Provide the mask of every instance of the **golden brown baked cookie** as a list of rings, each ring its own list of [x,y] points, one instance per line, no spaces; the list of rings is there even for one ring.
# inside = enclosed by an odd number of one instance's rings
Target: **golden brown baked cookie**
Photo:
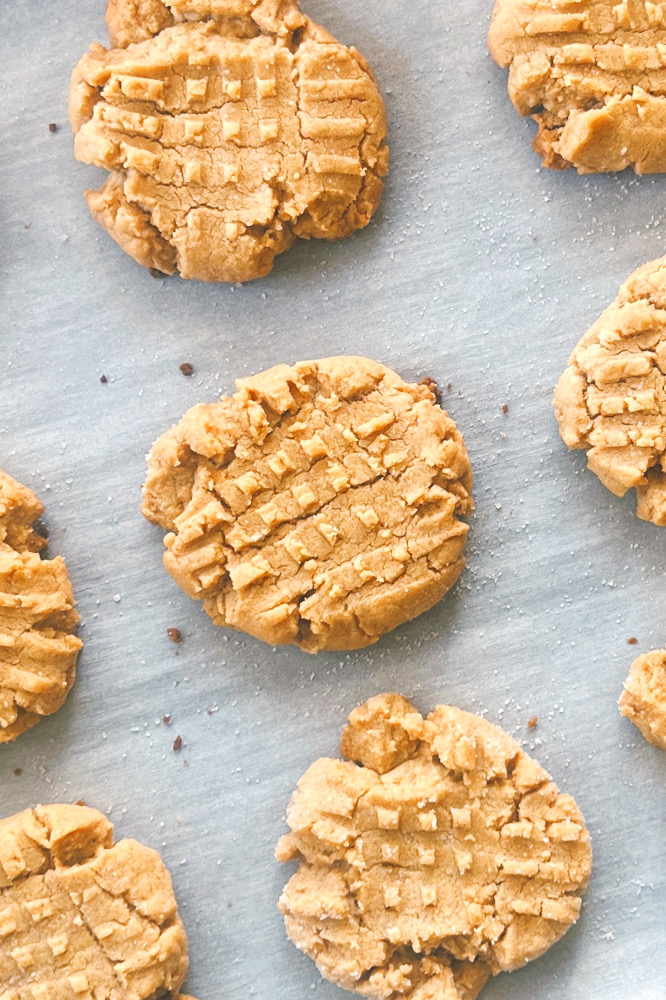
[[[591,868],[591,848],[582,816],[571,796],[560,793],[545,771],[502,730],[479,717],[448,706],[439,706],[426,719],[400,694],[383,694],[352,711],[340,744],[345,761],[321,758],[305,772],[287,810],[287,822],[292,832],[280,839],[276,853],[279,861],[299,860],[299,869],[286,886],[279,903],[290,939],[315,961],[322,975],[340,986],[379,1000],[474,1000],[490,974],[514,970],[544,953],[577,919]]]
[[[618,703],[621,714],[631,720],[649,742],[666,751],[666,649],[652,651],[637,658],[632,665],[624,685],[624,689]]]
[[[76,661],[82,643],[73,633],[80,618],[74,609],[72,589],[63,558],[41,559],[38,553],[46,546],[46,541],[34,531],[33,525],[43,512],[43,506],[33,493],[0,470],[0,743],[12,740],[39,721],[42,716],[50,715],[62,706],[74,681]]]
[[[388,162],[385,109],[370,69],[356,50],[344,46],[302,14],[294,0],[111,0],[106,13],[113,49],[94,44],[73,72],[69,115],[75,135],[75,157],[109,170],[111,175],[99,191],[86,193],[92,215],[129,255],[144,266],[204,281],[245,281],[267,275],[275,258],[299,237],[342,238],[368,223],[379,202]]]
[[[186,935],[178,914],[170,876],[157,852],[129,839],[113,845],[113,827],[102,814],[88,807],[57,804],[37,807],[0,821],[0,996],[5,1000],[146,1000],[180,988],[188,967]]]
[[[234,627],[275,645],[293,643],[310,652],[363,647],[434,605],[454,583],[462,569],[467,527],[458,517],[471,511],[471,470],[463,441],[452,420],[437,404],[430,386],[407,384],[383,365],[360,357],[337,357],[280,366],[238,382],[236,395],[193,408],[151,448],[142,512],[166,531],[164,565],[187,594],[201,600],[216,624]]]
[[[500,66],[509,67],[509,95],[520,115],[531,115],[540,128],[533,145],[547,167],[565,168],[573,164],[580,174],[621,170],[631,165],[638,174],[666,171],[666,9],[663,4],[633,0],[497,0],[488,38],[491,55]]]
[[[588,466],[612,493],[622,497],[631,487],[637,490],[637,516],[658,525],[666,524],[666,257],[646,265],[633,273],[622,286],[616,299],[584,335],[572,354],[555,390],[554,404],[562,440],[572,449],[587,449]]]

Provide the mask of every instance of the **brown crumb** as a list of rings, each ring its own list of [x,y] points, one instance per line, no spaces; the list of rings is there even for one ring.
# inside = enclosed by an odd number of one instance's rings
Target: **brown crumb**
[[[188,767],[189,767],[189,762],[186,758],[184,761],[183,759],[183,766]]]
[[[182,747],[183,743],[182,737],[179,734],[175,739],[173,743],[173,751],[180,751]]]
[[[31,228],[31,224],[24,224],[24,230],[28,230]]]
[[[149,273],[153,278],[158,279],[165,277],[165,273],[156,268],[150,267],[148,269]]]
[[[48,127],[50,132],[55,134],[58,130],[58,128],[57,124],[52,122],[53,123],[50,123]]]
[[[100,378],[100,380],[99,380],[102,384],[106,384],[108,383],[108,379],[106,375],[103,374]]]
[[[170,640],[175,643],[180,643],[182,639],[182,634],[179,628],[167,628],[167,634]]]
[[[22,768],[15,768],[13,774],[14,772],[14,776],[19,777],[23,772],[22,773]]]
[[[504,415],[508,414],[509,410],[509,408],[507,404],[504,404],[502,407],[502,411]]]
[[[163,724],[168,725],[172,724],[171,723],[171,716],[168,714],[163,716],[162,720]]]
[[[638,643],[638,639],[635,637],[631,637],[626,640],[627,644],[632,645],[634,645]]]
[[[182,374],[189,377],[194,373],[194,369],[192,364],[188,362],[184,362],[179,365],[180,370]]]
[[[213,710],[212,709],[209,709],[205,711],[208,716],[212,716],[213,712]]]
[[[76,805],[81,806],[81,807],[86,805],[83,799],[79,799],[78,801],[77,799]]]
[[[420,380],[419,385],[423,385],[429,388],[433,394],[437,403],[441,403],[441,393],[438,387],[437,383],[431,376],[426,376]]]
[[[527,723],[527,728],[529,729],[533,729],[537,726],[538,722],[538,716],[533,716]]]
[[[447,386],[447,391],[451,391],[453,387],[452,388],[452,383],[448,383]]]

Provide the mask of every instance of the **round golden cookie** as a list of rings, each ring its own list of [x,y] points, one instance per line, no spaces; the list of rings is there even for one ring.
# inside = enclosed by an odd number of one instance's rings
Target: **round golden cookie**
[[[532,146],[547,166],[560,169],[573,165],[580,174],[622,170],[631,165],[638,174],[666,171],[666,15],[662,4],[635,0],[496,0],[488,41],[491,54],[498,64],[509,69],[509,95],[520,115],[531,115],[540,128]]]
[[[275,257],[300,237],[343,238],[368,223],[379,202],[388,162],[385,109],[370,69],[356,50],[344,46],[302,14],[294,0],[111,0],[106,13],[113,49],[94,45],[74,70],[69,98],[76,158],[111,171],[100,191],[86,193],[91,213],[128,254],[144,266],[204,281],[245,281],[267,275]]]
[[[62,706],[74,681],[77,656],[82,644],[73,633],[80,618],[74,608],[72,590],[64,559],[41,559],[38,553],[48,544],[33,528],[34,521],[43,513],[44,507],[33,493],[0,470],[0,743],[10,741]]]
[[[479,717],[448,706],[439,706],[426,719],[401,695],[385,693],[352,711],[340,745],[345,761],[321,758],[306,771],[286,810],[291,833],[280,839],[276,853],[279,861],[298,860],[299,869],[286,886],[279,903],[290,939],[315,961],[321,974],[340,986],[378,1000],[474,1000],[491,974],[514,970],[543,954],[577,920],[591,869],[589,836],[573,798],[560,792],[544,770],[505,732]]]
[[[621,714],[630,719],[637,727],[648,742],[661,749],[666,751],[666,649],[652,651],[637,658],[631,666],[618,704]]]
[[[616,299],[584,335],[572,354],[555,390],[554,403],[561,437],[570,449],[587,449],[588,466],[612,493],[621,497],[631,488],[636,488],[638,517],[658,525],[666,525],[666,301],[666,257],[646,265],[632,274],[622,286]]]
[[[171,879],[158,853],[130,839],[114,844],[113,827],[102,814],[88,807],[57,804],[30,809],[0,821],[0,984],[9,1000],[67,1000],[73,996],[80,1000],[144,1000],[178,990],[188,970],[187,939],[177,911]]]
[[[361,648],[435,604],[456,581],[465,563],[462,556],[468,528],[458,517],[471,511],[471,470],[463,441],[452,420],[437,404],[430,386],[407,384],[382,364],[360,357],[336,357],[276,367],[236,383],[237,393],[217,403],[193,407],[176,426],[156,441],[149,456],[143,508],[146,517],[168,531],[164,564],[175,580],[191,596],[201,600],[216,624],[234,627],[274,645],[294,643],[308,652]]]

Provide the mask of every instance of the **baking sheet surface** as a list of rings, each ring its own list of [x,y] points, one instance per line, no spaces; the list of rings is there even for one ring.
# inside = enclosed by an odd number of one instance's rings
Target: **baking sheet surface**
[[[403,691],[425,712],[441,701],[482,713],[514,734],[579,802],[592,833],[596,866],[580,923],[543,959],[487,985],[485,1000],[659,1000],[665,996],[666,755],[648,746],[614,706],[633,656],[666,643],[665,531],[635,519],[633,498],[614,499],[559,440],[551,406],[552,389],[574,344],[636,266],[663,254],[666,177],[589,177],[544,171],[529,146],[535,126],[518,119],[506,95],[506,78],[485,52],[490,0],[451,5],[417,0],[310,0],[306,12],[369,58],[385,94],[390,119],[392,164],[382,207],[367,230],[339,244],[303,243],[279,259],[270,278],[240,288],[150,278],[90,220],[81,192],[103,176],[73,161],[65,110],[69,72],[90,41],[106,41],[102,0],[16,0],[0,4],[1,75],[2,330],[0,398],[0,466],[35,490],[46,504],[52,551],[66,557],[83,621],[78,680],[64,709],[0,752],[0,813],[4,816],[36,802],[82,800],[109,813],[118,831],[160,849],[171,870],[192,947],[188,991],[201,1000],[343,998],[287,940],[275,902],[289,873],[272,859],[287,800],[299,776],[318,755],[334,755],[345,715],[364,698],[389,688]],[[435,377],[472,453],[476,485],[467,568],[455,589],[436,608],[363,652],[312,657],[218,630],[161,569],[161,535],[138,512],[145,454],[155,438],[193,404],[232,390],[234,379],[276,363],[337,353],[366,353],[411,379]],[[182,644],[169,642],[167,627],[182,629]],[[188,379],[178,369],[185,360],[196,370]]]

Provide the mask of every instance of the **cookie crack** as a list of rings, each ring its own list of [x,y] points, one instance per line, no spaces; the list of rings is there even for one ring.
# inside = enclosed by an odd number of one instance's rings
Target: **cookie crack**
[[[116,963],[107,952],[102,943],[97,937],[93,928],[88,921],[81,906],[75,905],[77,915],[88,932],[93,943],[97,954],[102,960],[111,974],[119,989],[124,993],[126,989],[126,985],[123,981],[117,969]],[[93,875],[93,881],[96,881]],[[103,887],[97,886],[101,889]]]

